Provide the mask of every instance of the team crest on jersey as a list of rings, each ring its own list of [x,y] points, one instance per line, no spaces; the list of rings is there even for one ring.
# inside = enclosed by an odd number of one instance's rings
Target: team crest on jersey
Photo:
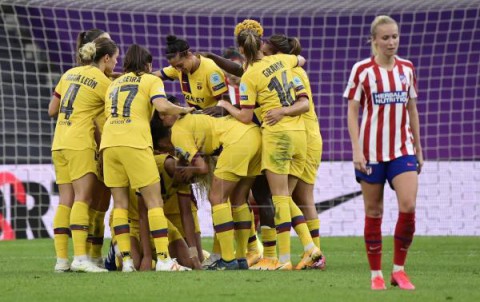
[[[247,89],[247,87],[245,83],[241,83],[239,87],[239,90],[241,94],[246,93]]]
[[[219,73],[215,72],[213,73],[212,73],[210,77],[210,81],[213,87],[214,86],[220,84],[222,81],[222,79]]]
[[[303,83],[299,77],[294,77],[293,82],[294,86],[297,91],[300,90],[304,89]]]
[[[400,80],[402,84],[406,85],[407,83],[407,79],[405,75],[404,74],[400,74],[402,75],[399,75]]]
[[[196,84],[197,91],[198,90],[202,90],[203,86],[202,82],[198,81]]]

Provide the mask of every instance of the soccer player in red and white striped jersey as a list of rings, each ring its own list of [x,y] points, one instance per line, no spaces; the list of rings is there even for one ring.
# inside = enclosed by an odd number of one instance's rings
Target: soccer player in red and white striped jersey
[[[399,214],[394,236],[394,267],[390,283],[411,291],[415,288],[404,271],[404,265],[408,249],[413,239],[415,227],[415,208],[418,185],[418,174],[421,170],[423,162],[419,130],[419,120],[416,106],[417,98],[416,77],[413,64],[409,61],[396,56],[399,43],[399,34],[397,22],[388,16],[377,16],[371,26],[371,40],[373,56],[354,64],[344,96],[349,100],[348,109],[348,125],[353,151],[353,159],[357,181],[361,184],[365,207],[365,226],[364,233],[368,259],[372,275],[371,286],[374,290],[386,289],[381,269],[382,238],[381,229],[383,210],[383,195],[384,185],[387,180],[396,193],[399,207]],[[361,126],[358,125],[358,113],[361,105],[363,112]]]

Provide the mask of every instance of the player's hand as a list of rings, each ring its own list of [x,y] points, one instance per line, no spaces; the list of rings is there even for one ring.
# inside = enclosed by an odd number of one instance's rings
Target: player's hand
[[[203,110],[203,113],[210,116],[217,117],[221,117],[229,115],[229,113],[224,107],[220,106],[217,105],[217,106],[207,108]]]
[[[224,100],[220,100],[218,101],[216,106],[224,108],[227,108],[225,107],[229,105],[226,104],[230,104],[230,103]]]
[[[193,107],[183,107],[183,113],[182,111],[181,115],[185,115],[189,113],[191,113],[195,110],[197,110]]]
[[[202,264],[201,263],[198,258],[198,256],[197,258],[196,256],[191,258],[192,264],[192,269],[197,270],[203,270]]]
[[[141,271],[151,271],[152,269],[152,258],[150,257],[146,257],[144,256],[141,261],[139,269]]]
[[[192,169],[190,169],[187,167],[177,167],[174,176],[174,182],[179,183],[190,183],[194,175],[193,174]]]
[[[264,121],[265,121],[267,125],[272,126],[282,120],[285,115],[285,111],[283,107],[279,107],[281,108],[276,108],[268,111],[266,115],[265,116]]]
[[[365,157],[361,151],[357,151],[356,153],[354,150],[353,157],[353,161],[355,169],[363,173],[368,174],[369,174],[369,170],[367,170],[367,165],[366,167],[367,162],[365,158]]]
[[[417,172],[419,175],[422,171],[422,170],[424,163],[423,155],[422,150],[417,148],[416,159],[417,157]]]

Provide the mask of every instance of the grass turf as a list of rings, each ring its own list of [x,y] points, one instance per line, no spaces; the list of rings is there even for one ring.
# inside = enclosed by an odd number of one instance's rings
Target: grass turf
[[[322,239],[322,246],[327,258],[327,271],[266,272],[262,271],[226,271],[222,272],[202,271],[179,273],[157,273],[153,272],[125,274],[120,273],[92,274],[69,273],[59,274],[53,273],[54,259],[53,240],[23,240],[0,242],[0,301],[153,301],[276,301],[423,301],[480,301],[480,237],[416,237],[409,253],[407,270],[417,288],[414,292],[403,291],[388,285],[388,291],[374,292],[369,289],[369,273],[362,237],[327,237]],[[388,283],[392,265],[392,238],[387,236],[384,240],[383,274]],[[299,255],[301,251],[297,239],[293,239],[292,255]],[[205,239],[205,248],[211,248],[211,239]],[[298,262],[299,256],[292,258]]]

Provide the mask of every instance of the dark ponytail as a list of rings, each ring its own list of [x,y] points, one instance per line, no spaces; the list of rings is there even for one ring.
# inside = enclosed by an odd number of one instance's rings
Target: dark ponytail
[[[166,38],[167,42],[166,55],[167,60],[168,60],[172,59],[177,56],[177,53],[180,57],[184,57],[188,55],[188,50],[189,52],[190,47],[187,41],[180,39],[173,35],[170,35]]]
[[[288,54],[299,55],[301,52],[301,46],[299,40],[296,38],[288,38],[287,36],[280,34],[275,34],[277,35],[272,35],[267,41],[268,45],[269,43],[275,51],[275,53],[280,52],[284,54]]]

